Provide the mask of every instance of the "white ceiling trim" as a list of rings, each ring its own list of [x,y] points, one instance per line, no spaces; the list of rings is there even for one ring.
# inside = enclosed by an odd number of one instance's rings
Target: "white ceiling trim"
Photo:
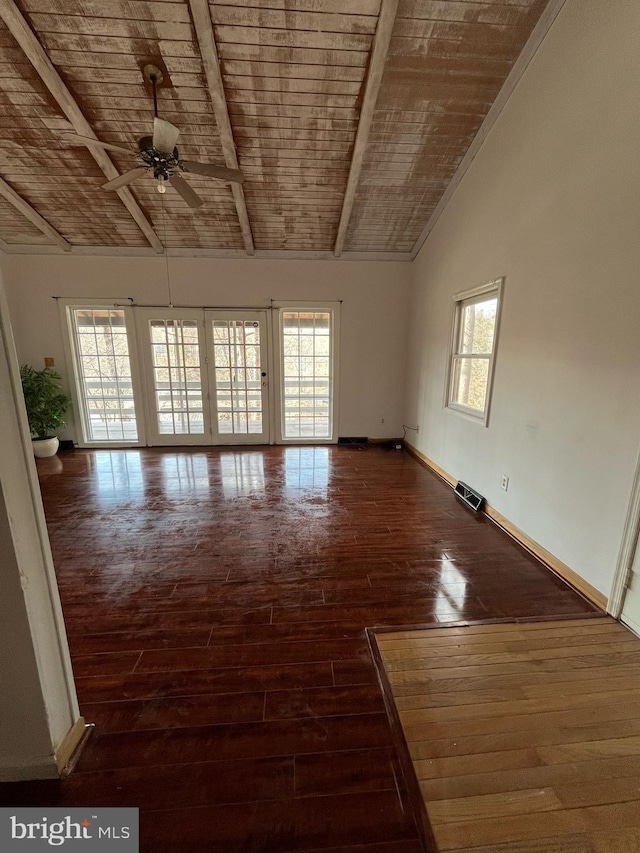
[[[0,16],[46,86],[79,135],[94,139],[98,139],[77,103],[50,60],[47,54],[13,0],[0,0]],[[117,194],[152,247],[159,253],[163,252],[163,246],[153,228],[128,188],[124,187],[117,190]],[[119,173],[109,157],[104,150],[92,147],[87,149],[109,181],[117,177]]]
[[[337,259],[332,251],[258,250],[251,257],[242,249],[217,249],[169,248],[166,252],[167,257],[184,258],[220,258],[250,260],[258,259],[273,260],[306,260],[408,262],[412,261],[411,252],[364,252],[346,251]],[[73,245],[70,252],[65,252],[64,256],[141,257],[158,257],[152,249],[144,247],[114,247]],[[0,241],[0,248],[8,255],[50,255],[62,257],[63,253],[52,247],[36,244],[12,244]]]
[[[410,254],[412,261],[416,258],[427,238],[437,222],[501,113],[544,39],[564,4],[566,0],[550,0],[535,27],[494,102],[426,225],[416,242]]]

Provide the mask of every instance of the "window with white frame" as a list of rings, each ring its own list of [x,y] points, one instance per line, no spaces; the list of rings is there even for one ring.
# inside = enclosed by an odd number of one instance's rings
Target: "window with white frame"
[[[106,305],[81,307],[71,306],[67,307],[80,419],[85,443],[112,442],[138,443],[139,433],[136,415],[128,330],[126,309]]]
[[[338,304],[309,306],[305,308],[282,306],[280,311],[281,389],[281,423],[283,440],[293,440],[330,441],[335,440],[335,400],[337,367],[335,353],[337,341]]]
[[[448,408],[455,410],[486,424],[488,418],[503,282],[502,277],[476,289],[457,294],[454,298],[454,313],[453,334],[446,403]]]

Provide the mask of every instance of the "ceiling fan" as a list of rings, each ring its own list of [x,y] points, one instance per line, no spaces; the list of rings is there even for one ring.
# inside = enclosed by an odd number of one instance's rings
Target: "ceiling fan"
[[[203,200],[181,176],[180,172],[202,175],[226,182],[242,183],[244,179],[243,172],[217,165],[181,159],[176,144],[180,131],[173,124],[158,117],[157,100],[157,86],[163,83],[163,73],[153,65],[147,65],[143,70],[144,78],[151,83],[153,91],[154,109],[153,135],[142,136],[138,141],[138,151],[134,151],[95,139],[74,134],[65,134],[64,138],[68,143],[110,150],[136,158],[141,164],[102,185],[102,189],[114,191],[130,183],[151,170],[157,182],[157,190],[161,193],[166,193],[166,183],[170,184],[190,207],[195,208],[203,204]]]

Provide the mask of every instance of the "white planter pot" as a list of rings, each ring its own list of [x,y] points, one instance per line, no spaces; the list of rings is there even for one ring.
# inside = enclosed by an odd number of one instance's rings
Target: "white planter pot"
[[[49,438],[41,439],[32,439],[33,450],[35,457],[40,458],[52,457],[57,453],[59,446],[59,438],[54,436]]]

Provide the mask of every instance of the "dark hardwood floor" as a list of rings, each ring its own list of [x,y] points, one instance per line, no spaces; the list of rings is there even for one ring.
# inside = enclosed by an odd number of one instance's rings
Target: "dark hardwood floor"
[[[74,773],[63,781],[0,785],[0,802],[12,805],[138,806],[141,810],[141,851],[319,851],[339,853],[418,853],[421,849],[363,628],[506,617],[567,616],[590,613],[595,609],[487,520],[461,505],[448,487],[404,452],[336,447],[77,451],[43,462],[39,471],[82,713],[97,725]]]

